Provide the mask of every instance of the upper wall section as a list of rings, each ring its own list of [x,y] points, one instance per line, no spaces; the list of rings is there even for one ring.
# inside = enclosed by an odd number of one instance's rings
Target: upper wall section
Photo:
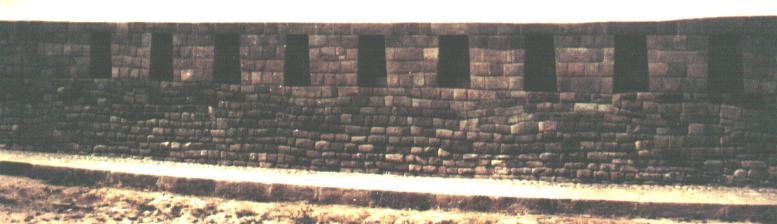
[[[612,0],[580,1],[549,0],[528,2],[493,0],[480,0],[475,3],[466,1],[449,1],[442,7],[437,1],[395,0],[376,6],[353,0],[328,1],[324,2],[301,0],[263,1],[221,0],[217,2],[200,2],[192,5],[190,1],[178,0],[168,0],[164,1],[142,0],[130,2],[116,2],[104,3],[91,0],[47,1],[28,1],[4,1],[0,10],[0,20],[19,21],[110,22],[172,22],[195,23],[224,22],[264,23],[269,22],[305,22],[314,21],[324,23],[350,23],[358,21],[380,23],[424,22],[485,23],[574,23],[620,21],[662,21],[719,17],[768,16],[777,15],[777,2],[761,0],[751,1],[711,0],[701,2],[697,1],[653,0],[648,3],[636,4]],[[689,10],[699,8],[704,6],[704,10]],[[89,6],[89,10],[84,10],[83,6]],[[343,6],[348,6],[347,10],[343,10]]]
[[[665,22],[620,22],[573,24],[400,23],[393,24],[255,23],[97,23],[0,22],[0,77],[37,78],[91,78],[96,68],[108,67],[112,78],[150,78],[157,71],[169,71],[171,77],[161,80],[202,81],[220,81],[236,77],[232,83],[269,85],[360,86],[360,75],[372,75],[358,71],[360,67],[378,71],[385,67],[385,72],[373,73],[384,77],[369,77],[381,84],[370,86],[410,88],[427,87],[449,87],[494,90],[531,90],[588,93],[634,92],[638,91],[707,93],[721,87],[719,79],[745,93],[774,94],[777,84],[777,17],[746,17],[671,21]],[[360,40],[366,36],[383,43],[385,58],[361,58],[358,52],[375,52],[360,49]],[[724,62],[728,56],[740,60],[741,74],[724,73],[721,79],[713,69],[731,67],[710,65],[719,54]],[[287,42],[289,35],[304,35],[308,46],[299,46],[305,39],[296,38],[291,48]],[[110,34],[109,46],[95,46],[102,34]],[[359,65],[363,61],[384,61],[378,65]],[[153,47],[169,49],[169,53],[155,51]],[[722,49],[719,44],[736,46]],[[156,65],[164,68],[152,73]],[[290,53],[289,48],[303,53]],[[637,55],[632,57],[621,57],[626,54]],[[291,76],[290,68],[298,75]],[[642,69],[647,76],[641,79]],[[168,65],[158,60],[169,60]],[[710,53],[718,51],[735,53]]]

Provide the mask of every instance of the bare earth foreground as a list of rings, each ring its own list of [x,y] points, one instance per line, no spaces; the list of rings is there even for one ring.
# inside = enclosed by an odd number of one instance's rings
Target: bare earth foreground
[[[678,223],[678,220],[660,219],[638,219],[551,215],[510,215],[498,213],[487,213],[431,210],[427,211],[403,210],[336,205],[318,205],[301,202],[276,202],[270,203],[222,199],[213,197],[201,197],[181,195],[164,192],[150,192],[106,187],[94,188],[75,186],[60,186],[22,177],[0,176],[0,223],[238,223]],[[698,221],[685,221],[696,224]]]

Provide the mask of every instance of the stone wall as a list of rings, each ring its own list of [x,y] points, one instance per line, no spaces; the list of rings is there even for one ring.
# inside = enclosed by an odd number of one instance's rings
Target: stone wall
[[[550,24],[435,24],[413,23],[391,24],[176,24],[133,23],[101,24],[26,22],[1,22],[0,32],[0,144],[23,150],[49,150],[131,156],[228,165],[381,173],[594,182],[777,185],[777,18],[759,17],[636,23]],[[720,34],[741,34],[744,93],[714,94],[707,89],[707,36]],[[627,34],[647,36],[649,92],[613,93],[614,36]],[[554,35],[557,92],[524,92],[525,36],[535,34]],[[470,84],[461,88],[437,88],[438,35],[465,35],[469,36]],[[387,87],[358,87],[358,35],[386,35]],[[241,84],[212,83],[215,35],[223,33],[240,33]],[[309,34],[310,86],[283,87],[286,34]],[[148,77],[152,33],[173,33],[173,81],[151,81]],[[89,35],[93,31],[112,32],[112,79],[89,79]]]
[[[608,93],[612,92],[614,63],[614,39],[613,35],[564,35],[555,37],[554,41],[556,49],[556,70],[558,87],[559,91],[569,91],[583,93]]]
[[[273,35],[256,34],[252,35],[241,35],[241,52],[240,52],[242,68],[242,79],[241,83],[252,84],[262,84],[283,85],[283,80],[285,47],[283,46],[285,39],[280,35]]]
[[[315,86],[357,86],[357,72],[358,36],[354,35],[311,35],[309,38],[309,49],[310,85]]]
[[[471,66],[470,68],[472,88],[495,90],[519,90],[523,89],[523,73],[524,64],[523,37],[518,35],[503,35],[497,36],[479,35],[477,36],[470,36],[470,56]],[[430,49],[432,55],[436,56],[436,49]]]

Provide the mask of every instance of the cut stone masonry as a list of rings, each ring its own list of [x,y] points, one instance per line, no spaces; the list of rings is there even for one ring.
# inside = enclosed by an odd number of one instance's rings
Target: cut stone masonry
[[[565,24],[446,24],[414,23],[382,24],[322,24],[270,23],[217,24],[0,22],[0,143],[11,149],[148,157],[169,160],[241,166],[254,166],[335,171],[588,182],[710,184],[777,187],[777,17],[749,17],[652,22]],[[719,91],[710,85],[710,35],[736,35],[741,53],[741,91]],[[647,65],[647,87],[634,93],[616,87],[616,41],[618,36],[644,36]],[[469,82],[452,88],[439,86],[440,35],[467,36]],[[527,36],[553,37],[553,87],[539,92],[526,86],[539,85],[527,77]],[[385,43],[385,86],[359,87],[359,36],[383,36]],[[220,83],[214,73],[217,36],[238,34],[240,83]],[[150,79],[152,35],[159,33],[172,35],[172,75],[167,82]],[[110,33],[110,78],[90,78],[92,33]],[[289,35],[307,36],[307,67],[288,67]],[[302,75],[289,80],[289,68]]]

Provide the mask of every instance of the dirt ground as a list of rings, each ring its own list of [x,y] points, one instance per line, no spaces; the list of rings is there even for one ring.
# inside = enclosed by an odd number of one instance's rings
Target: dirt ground
[[[94,188],[75,186],[57,186],[33,179],[0,175],[0,223],[677,223],[677,220],[666,220],[611,218],[576,216],[537,215],[527,214],[517,215],[435,210],[425,211],[403,210],[335,205],[318,205],[301,202],[261,202],[230,200],[220,198],[179,195],[165,192],[150,192],[113,188]]]

